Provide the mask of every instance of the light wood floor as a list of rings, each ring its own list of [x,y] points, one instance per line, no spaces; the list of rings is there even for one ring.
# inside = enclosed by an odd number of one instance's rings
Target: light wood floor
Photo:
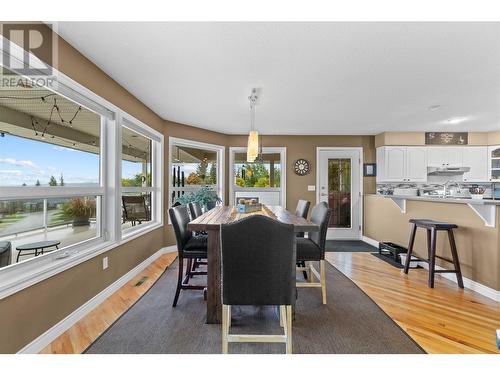
[[[166,268],[177,258],[177,252],[163,255],[150,265],[143,271],[79,321],[50,344],[43,349],[40,353],[47,354],[68,354],[81,353],[101,334],[145,293],[161,275]],[[135,286],[143,277],[148,277],[141,285]]]
[[[435,289],[427,288],[427,271],[423,269],[410,270],[408,275],[368,253],[328,253],[327,258],[333,265],[351,279],[366,293],[428,353],[500,353],[496,348],[496,329],[500,329],[500,304],[479,294],[466,289],[461,291],[455,283],[436,275]]]
[[[495,347],[495,330],[500,328],[500,304],[471,291],[458,289],[455,283],[437,276],[435,288],[430,290],[427,286],[427,272],[423,270],[411,270],[407,277],[401,271],[367,253],[328,253],[327,259],[361,288],[418,343],[429,353],[500,353]],[[43,353],[80,353],[84,350],[140,297],[147,291],[164,270],[175,259],[176,253],[164,255],[81,320],[40,352]],[[134,286],[144,276],[148,277],[147,281],[139,287]]]

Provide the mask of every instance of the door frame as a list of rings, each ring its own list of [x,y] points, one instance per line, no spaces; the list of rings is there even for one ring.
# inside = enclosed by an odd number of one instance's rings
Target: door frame
[[[363,151],[363,147],[316,147],[316,204],[320,203],[320,175],[319,171],[320,159],[320,153],[323,151],[359,151],[359,191],[360,195],[359,210],[359,240],[363,239],[364,220],[363,213],[363,187],[364,183],[363,178],[363,164],[364,158]]]

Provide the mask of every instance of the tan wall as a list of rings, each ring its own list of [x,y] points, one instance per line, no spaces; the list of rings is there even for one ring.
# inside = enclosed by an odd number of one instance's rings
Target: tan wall
[[[406,213],[402,214],[400,210],[390,199],[379,196],[370,195],[364,197],[364,235],[378,241],[390,241],[407,247],[410,229],[409,218],[427,218],[449,222],[451,221],[459,226],[456,232],[456,239],[463,276],[500,291],[500,232],[498,228],[485,227],[483,221],[465,204],[442,203],[414,201],[407,200]],[[418,256],[426,258],[426,231],[420,230],[416,238],[415,249]],[[451,258],[447,237],[443,234],[438,236],[437,254],[444,257]],[[450,264],[438,260],[438,264],[447,268],[453,268]],[[500,220],[500,208],[497,208],[497,224]]]
[[[92,259],[8,297],[0,301],[0,353],[12,353],[17,351],[48,329],[152,254],[164,246],[165,241],[163,228],[156,230],[100,256]],[[59,70],[102,97],[123,109],[158,131],[163,131],[164,121],[67,43],[59,38]],[[101,260],[103,256],[109,256],[109,267],[105,272],[101,268]]]
[[[286,205],[288,209],[295,209],[298,199],[305,199],[311,201],[314,205],[316,201],[316,193],[307,190],[307,185],[316,185],[316,147],[363,147],[364,162],[367,163],[375,162],[375,140],[373,136],[312,136],[302,135],[298,136],[292,135],[288,136],[276,135],[274,136],[262,136],[262,143],[263,147],[286,147],[287,167],[286,196]],[[307,159],[311,164],[312,168],[310,173],[305,176],[298,176],[293,171],[293,162],[300,158]],[[247,139],[247,135],[230,135],[227,145],[236,147],[246,146]],[[365,193],[373,193],[375,190],[375,177],[365,177],[363,183]]]

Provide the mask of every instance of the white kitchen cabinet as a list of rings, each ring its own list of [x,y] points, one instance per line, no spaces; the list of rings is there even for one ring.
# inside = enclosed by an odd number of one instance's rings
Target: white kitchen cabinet
[[[479,146],[475,147],[472,146],[468,147],[463,147],[462,152],[462,166],[471,168],[469,172],[464,173],[463,180],[465,182],[483,182],[488,181],[488,148]]]
[[[500,182],[500,144],[495,146],[490,146],[488,149],[488,180],[494,182]]]
[[[377,167],[378,173],[377,178],[377,182],[426,182],[427,178],[427,155],[425,147],[386,146],[377,148]]]
[[[428,163],[428,167],[461,167],[462,165],[463,147],[427,147]]]

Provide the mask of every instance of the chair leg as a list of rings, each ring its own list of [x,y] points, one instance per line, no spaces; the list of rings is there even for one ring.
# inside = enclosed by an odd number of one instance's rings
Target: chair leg
[[[285,318],[286,310],[284,305],[280,305],[279,308],[280,328],[281,327],[285,328],[285,324],[286,316]]]
[[[449,229],[448,234],[451,252],[455,270],[456,272],[457,282],[459,286],[459,287],[463,289],[464,287],[461,270],[455,240],[454,236],[453,229]]]
[[[309,264],[307,268],[308,272],[308,280],[310,283],[314,282],[314,275],[312,269],[313,267],[312,262],[309,262]]]
[[[321,281],[320,279],[322,291],[322,302],[323,304],[327,304],[326,289],[326,273],[325,260],[320,260],[320,273]]]
[[[427,260],[429,261],[430,260],[431,252],[431,230],[429,229],[427,229],[427,244],[428,252],[428,256]]]
[[[292,308],[291,304],[286,306],[285,323],[284,321],[286,328],[286,354],[292,354],[292,347],[293,349],[292,340]]]
[[[430,288],[434,288],[434,281],[435,261],[436,249],[437,231],[434,229],[432,229],[431,234],[431,246],[430,250],[429,269],[429,274],[428,285]]]
[[[301,271],[303,272],[303,276],[306,281],[308,278],[308,274],[306,270],[303,270],[305,271]],[[300,261],[302,262],[299,262],[301,267],[305,268],[306,266],[305,261]]]
[[[172,307],[176,307],[178,299],[181,289],[182,282],[183,278],[183,258],[181,257],[179,257],[178,274],[178,278],[177,287]]]
[[[406,260],[404,270],[404,274],[408,274],[413,248],[417,228],[416,224],[413,224],[411,231],[409,243]]]
[[[222,354],[228,354],[228,341],[229,329],[228,320],[230,313],[230,306],[223,304],[222,309]]]

